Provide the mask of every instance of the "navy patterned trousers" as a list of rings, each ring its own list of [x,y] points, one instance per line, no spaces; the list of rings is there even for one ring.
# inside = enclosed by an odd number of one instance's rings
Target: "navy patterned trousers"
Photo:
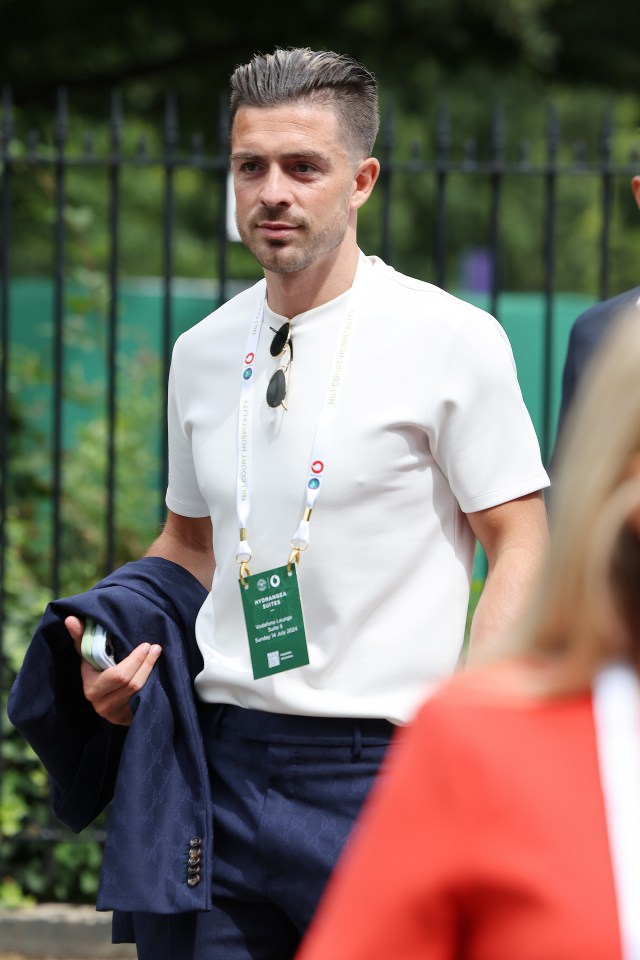
[[[213,907],[210,912],[172,915],[133,915],[139,960],[291,960],[380,767],[395,728],[384,720],[300,717],[255,711],[231,706],[207,706],[201,713],[214,807]]]

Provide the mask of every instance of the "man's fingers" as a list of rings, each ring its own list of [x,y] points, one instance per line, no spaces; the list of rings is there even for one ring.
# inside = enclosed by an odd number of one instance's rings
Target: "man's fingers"
[[[81,653],[81,643],[84,630],[84,622],[75,616],[71,615],[66,617],[64,622],[67,629],[74,642],[77,652]]]
[[[133,717],[129,702],[132,696],[143,687],[160,655],[162,648],[156,644],[143,643],[134,649],[129,655],[116,665],[101,672],[94,669],[84,661],[82,667],[83,686],[85,695],[99,715],[113,723],[129,725]]]
[[[127,688],[131,695],[141,689],[160,655],[162,647],[145,642],[136,647],[128,656],[114,666],[109,668],[98,675],[102,692],[106,694],[114,690]]]
[[[157,644],[150,645],[145,657],[142,660],[136,672],[132,678],[132,682],[136,684],[137,690],[141,689],[148,678],[163,649]]]
[[[114,666],[102,671],[97,670],[83,658],[81,664],[81,674],[84,694],[98,715],[115,724],[129,725],[134,717],[129,704],[130,700],[145,684],[161,652],[161,646],[145,642],[136,647],[128,656]],[[74,643],[77,652],[81,654],[82,637],[84,632],[84,623],[80,618],[71,615],[65,618],[65,625]]]

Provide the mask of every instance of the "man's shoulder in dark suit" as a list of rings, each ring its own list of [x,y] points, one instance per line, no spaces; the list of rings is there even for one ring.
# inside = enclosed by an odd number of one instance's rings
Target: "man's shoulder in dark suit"
[[[640,296],[640,285],[613,297],[595,304],[579,315],[574,322],[570,332],[563,381],[563,406],[565,406],[564,394],[568,392],[567,403],[571,398],[589,360],[613,321],[624,312],[626,308],[635,304]]]
[[[640,297],[640,285],[618,295],[595,304],[579,315],[573,323],[570,333],[562,380],[562,392],[557,433],[559,437],[566,416],[578,384],[591,358],[613,321],[623,313],[625,309],[635,304]]]
[[[621,314],[625,308],[636,303],[640,295],[640,285],[613,297],[595,304],[580,314],[574,322],[569,339],[568,358],[572,351],[579,351],[580,356],[573,359],[580,361],[578,374],[582,372],[582,365],[587,362],[593,350],[603,337],[611,322]]]

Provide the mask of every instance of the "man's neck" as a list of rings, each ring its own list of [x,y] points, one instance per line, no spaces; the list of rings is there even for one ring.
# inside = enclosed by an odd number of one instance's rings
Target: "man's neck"
[[[267,286],[267,301],[270,309],[279,315],[290,319],[336,298],[351,288],[354,280],[359,258],[359,249],[355,246],[349,251],[340,246],[330,261],[312,265],[296,273],[282,274],[265,271]]]

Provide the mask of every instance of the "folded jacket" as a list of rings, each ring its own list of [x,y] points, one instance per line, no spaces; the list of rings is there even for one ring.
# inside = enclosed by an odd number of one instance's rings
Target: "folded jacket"
[[[203,666],[194,631],[195,618],[207,594],[204,588],[185,568],[161,558],[149,557],[124,565],[83,594],[50,602],[31,642],[9,696],[8,717],[33,748],[49,774],[54,814],[75,832],[82,830],[111,802],[97,903],[98,910],[174,913],[210,909],[210,871],[212,840],[210,787],[192,680]],[[79,658],[63,621],[69,614],[98,621],[112,636],[117,661],[143,642],[159,643],[164,650],[142,690],[131,699],[134,720],[130,727],[113,725],[98,716],[83,695]]]

